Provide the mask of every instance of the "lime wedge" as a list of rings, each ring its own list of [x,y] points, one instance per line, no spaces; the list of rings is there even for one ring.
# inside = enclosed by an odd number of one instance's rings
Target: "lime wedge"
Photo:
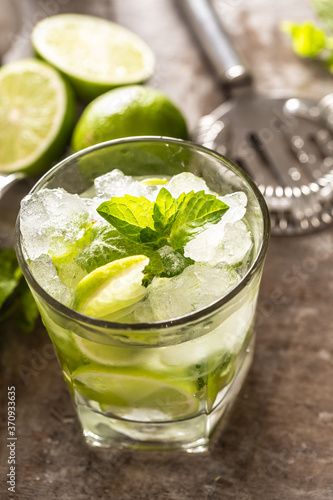
[[[51,163],[62,153],[67,143],[75,121],[76,113],[76,106],[73,92],[65,82],[58,72],[45,63],[32,59],[24,59],[3,66],[0,71],[0,173],[8,173],[19,171],[24,171],[28,174],[37,174],[51,167]]]
[[[142,271],[150,261],[145,255],[136,255],[114,261],[96,269],[82,279],[76,288],[74,300],[74,309],[86,315],[96,318],[104,318],[141,300],[146,295],[146,288],[141,285],[143,277]]]
[[[90,100],[116,86],[142,82],[146,80],[153,74],[155,62],[154,54],[144,41],[135,34],[119,25],[97,17],[78,14],[61,14],[43,19],[35,27],[32,33],[32,44],[37,54],[66,75],[71,81],[78,95],[85,100]]]
[[[87,398],[98,402],[104,411],[109,411],[118,415],[125,414],[130,415],[139,411],[143,412],[152,420],[159,420],[185,418],[194,414],[198,410],[199,402],[195,396],[196,388],[195,383],[185,382],[170,382],[144,370],[123,370],[122,372],[94,370],[85,366],[77,369],[72,376],[75,388]]]

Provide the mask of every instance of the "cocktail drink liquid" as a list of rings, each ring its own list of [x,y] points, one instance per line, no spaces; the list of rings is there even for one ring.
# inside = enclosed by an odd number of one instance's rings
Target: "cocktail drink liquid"
[[[64,377],[73,395],[86,439],[92,445],[110,447],[172,448],[193,451],[206,451],[213,431],[240,389],[252,359],[254,343],[253,325],[256,302],[269,231],[267,209],[260,193],[250,180],[226,159],[194,144],[170,139],[134,138],[97,145],[67,159],[48,173],[22,202],[17,231],[17,251],[18,257],[60,361]]]

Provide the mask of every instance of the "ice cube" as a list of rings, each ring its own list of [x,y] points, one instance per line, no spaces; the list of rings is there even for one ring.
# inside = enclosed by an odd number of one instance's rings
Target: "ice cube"
[[[38,257],[38,259],[33,260],[29,265],[30,270],[32,274],[41,287],[51,296],[55,299],[64,304],[68,305],[71,299],[71,295],[69,290],[60,279],[58,275],[54,264],[50,256],[43,254]]]
[[[121,170],[115,169],[95,179],[95,188],[97,196],[104,199],[109,199],[112,197],[121,197],[127,194],[138,197],[143,196],[154,201],[161,186],[148,186],[130,176],[125,175]]]
[[[173,177],[165,187],[171,194],[174,198],[178,198],[182,193],[186,194],[193,190],[195,192],[202,191],[202,190],[209,194],[212,194],[203,178],[200,178],[189,172],[184,172]]]
[[[210,226],[207,230],[201,233],[187,244],[184,249],[184,255],[192,259],[197,262],[208,262],[213,266],[218,264],[224,262],[230,265],[235,265],[243,261],[248,253],[252,245],[252,235],[243,221],[237,221],[232,224],[228,223],[226,224],[222,221],[214,226]]]
[[[230,265],[234,265],[239,264],[246,259],[248,253],[252,246],[252,235],[243,221],[238,221],[233,224],[226,224],[224,230],[224,236],[215,249],[215,253],[213,259],[213,263],[224,262]]]
[[[246,212],[247,201],[247,197],[245,193],[240,191],[241,192],[237,192],[223,196],[217,197],[226,204],[227,204],[229,208],[223,216],[222,220],[224,224],[228,223],[232,223],[242,219]]]
[[[202,308],[222,297],[239,282],[238,274],[228,266],[224,266],[212,267],[203,263],[196,263],[193,265],[189,266],[178,276],[171,278],[155,278],[148,289],[148,294],[145,300],[140,303],[140,307],[146,310],[141,309],[141,313],[149,311],[155,321],[161,321],[185,315]],[[136,313],[138,321],[145,321],[144,316],[140,317],[140,308]]]
[[[106,201],[105,197],[99,196],[99,195],[92,198],[82,198],[86,206],[87,210],[89,214],[89,220],[93,222],[105,222],[105,219],[97,212],[97,208],[101,205],[100,204]]]
[[[184,255],[198,262],[209,262],[212,266],[220,262],[225,262],[229,264],[235,264],[239,262],[244,258],[252,244],[251,234],[241,220],[246,213],[247,197],[244,192],[237,192],[219,197],[220,200],[227,204],[229,208],[219,223],[210,226],[185,245],[184,251]]]
[[[21,202],[20,225],[22,236],[23,247],[28,259],[34,259],[43,254],[51,253],[53,255],[60,256],[69,251],[74,242],[82,236],[89,218],[89,214],[84,202],[78,195],[66,193],[63,189],[59,188],[54,190],[46,189],[26,196]]]
[[[184,256],[192,259],[197,262],[208,262],[212,264],[210,265],[215,265],[218,261],[215,260],[216,249],[219,244],[223,239],[224,233],[224,229],[225,225],[222,218],[222,221],[217,224],[209,226],[206,230],[199,234],[193,239],[188,242],[184,248]]]
[[[156,321],[155,316],[153,313],[151,302],[145,298],[144,299],[133,306],[132,314],[133,322],[135,323],[139,323],[148,322],[148,323]]]

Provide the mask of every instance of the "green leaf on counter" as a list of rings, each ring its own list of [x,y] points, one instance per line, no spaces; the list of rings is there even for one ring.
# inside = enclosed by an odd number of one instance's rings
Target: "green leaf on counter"
[[[16,256],[14,250],[10,249],[5,249],[0,251],[0,310],[4,303],[11,295],[14,291],[18,284],[22,276],[22,274],[17,262]]]
[[[316,58],[327,46],[327,37],[325,31],[321,29],[311,22],[297,23],[286,21],[281,25],[281,29],[291,37],[293,49],[294,49],[295,53],[302,57],[309,58]]]
[[[17,261],[14,249],[4,249],[0,251],[0,323],[12,317],[16,323],[23,332],[31,332],[34,328],[38,313],[37,307],[30,291],[23,277]]]
[[[311,2],[316,13],[321,20],[325,23],[329,30],[333,32],[333,11],[332,0],[311,0]]]

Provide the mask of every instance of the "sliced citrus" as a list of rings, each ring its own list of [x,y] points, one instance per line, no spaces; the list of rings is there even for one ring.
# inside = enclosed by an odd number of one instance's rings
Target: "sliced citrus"
[[[116,260],[96,269],[82,279],[76,288],[74,300],[74,309],[86,315],[96,318],[104,318],[129,306],[141,300],[146,295],[146,288],[141,285],[143,277],[143,271],[149,262],[149,259],[143,255],[136,255]]]
[[[51,163],[61,154],[67,143],[75,121],[76,111],[73,92],[58,72],[46,64],[34,59],[24,59],[3,66],[0,71],[0,173],[8,173],[19,171],[24,171],[29,174],[36,174],[51,167]]]
[[[123,414],[134,415],[139,412],[144,412],[148,419],[172,419],[185,418],[196,413],[199,406],[199,400],[195,397],[196,387],[195,383],[187,382],[170,382],[154,374],[139,369],[135,370],[129,369],[119,372],[107,370],[103,371],[99,369],[95,371],[89,367],[80,367],[72,375],[74,385],[79,392],[89,399],[96,401],[101,405],[104,411],[109,411],[119,415]]]
[[[168,184],[169,180],[165,178],[161,178],[155,177],[157,178],[148,178],[141,181],[141,183],[149,186],[162,185]]]
[[[79,14],[61,14],[43,19],[35,27],[32,33],[32,43],[36,53],[63,73],[70,79],[78,95],[85,100],[90,100],[116,86],[126,85],[145,81],[153,74],[155,63],[154,54],[142,39],[130,31],[119,25],[101,18]]]

